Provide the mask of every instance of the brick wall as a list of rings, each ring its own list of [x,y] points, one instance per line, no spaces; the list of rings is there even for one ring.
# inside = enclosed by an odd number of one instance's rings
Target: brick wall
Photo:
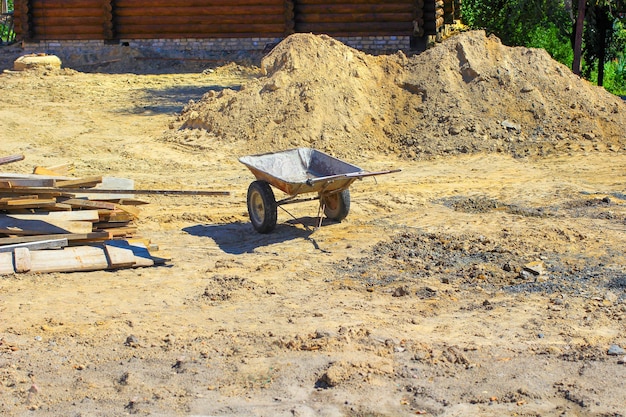
[[[103,61],[119,59],[130,54],[137,54],[141,56],[156,58],[185,58],[210,59],[220,54],[250,51],[257,52],[268,51],[271,46],[280,42],[283,38],[221,38],[216,39],[122,39],[118,42],[111,44],[101,40],[68,40],[29,42],[22,43],[25,53],[44,53],[56,55],[62,60],[64,67],[75,67]],[[374,36],[372,37],[337,37],[336,39],[349,46],[370,53],[390,53],[400,50],[410,50],[410,36]]]

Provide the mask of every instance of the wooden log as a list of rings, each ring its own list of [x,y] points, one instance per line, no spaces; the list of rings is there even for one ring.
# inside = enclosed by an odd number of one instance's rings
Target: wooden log
[[[413,18],[413,13],[409,12],[404,13],[399,13],[387,14],[383,13],[377,14],[365,13],[361,14],[357,13],[342,15],[332,14],[313,14],[299,15],[296,19],[296,24],[301,23],[333,23],[337,25],[343,25],[353,23],[374,23],[380,26],[395,23],[403,23],[410,22]]]
[[[142,33],[134,32],[127,29],[115,31],[117,38],[122,39],[130,38],[139,40],[154,39],[178,39],[183,38],[206,39],[212,39],[219,38],[223,39],[268,38],[283,38],[294,31],[289,29],[289,26],[285,24],[279,28],[278,27],[271,31],[256,32],[252,31],[244,31],[240,28],[238,32],[230,31],[223,27],[221,32],[216,30],[209,32],[206,30],[199,32],[178,32],[166,33],[154,31],[145,31]],[[264,45],[260,45],[258,49],[262,49]]]
[[[414,13],[414,7],[411,3],[403,4],[371,4],[367,5],[343,4],[330,4],[310,5],[298,3],[294,9],[298,14],[328,14],[332,15],[335,14],[370,13]]]
[[[0,165],[2,165],[14,162],[21,161],[25,159],[25,156],[22,154],[17,154],[15,155],[11,155],[3,157],[0,157]]]
[[[207,7],[208,5],[213,6],[225,6],[233,8],[233,9],[260,5],[283,5],[285,0],[188,0],[173,2],[170,0],[116,0],[115,3],[116,9],[132,8],[141,9],[148,9],[156,7],[171,7],[175,4],[185,7]],[[58,7],[62,7],[62,1]]]
[[[84,18],[95,17],[103,17],[105,10],[101,7],[67,7],[63,8],[36,8],[33,13],[33,18],[42,19],[67,18],[75,18],[80,17]]]
[[[377,4],[384,3],[378,0],[342,0],[341,3],[359,5],[359,6],[367,4]],[[298,0],[297,3],[307,5],[316,5],[335,4],[335,2],[331,0]],[[383,2],[385,3],[392,4],[404,4],[411,5],[415,3],[415,0],[397,0],[393,1]]]
[[[118,34],[122,37],[132,37],[136,35],[148,35],[151,37],[157,38],[173,34],[185,38],[196,38],[202,35],[207,36],[211,34],[222,33],[234,37],[239,34],[242,38],[247,34],[258,37],[262,37],[262,34],[281,34],[284,30],[284,23],[268,24],[224,24],[220,23],[209,26],[202,24],[191,24],[187,25],[173,24],[154,25],[134,24],[120,25],[118,28]]]
[[[243,27],[257,25],[283,25],[285,17],[281,14],[274,14],[272,15],[210,15],[206,16],[202,15],[194,16],[144,16],[140,18],[136,17],[120,17],[116,20],[117,24],[120,28],[133,25],[144,26],[163,26],[167,27],[178,26],[177,30],[186,32],[193,27],[200,28],[204,25],[203,33],[214,29],[207,25],[240,25]]]
[[[139,8],[116,8],[115,14],[118,19],[132,17],[134,22],[143,22],[143,18],[154,17],[167,17],[192,18],[200,16],[216,16],[229,17],[240,16],[244,18],[247,16],[272,15],[283,15],[286,10],[283,4],[275,4],[273,5],[258,5],[242,7],[238,8],[230,6],[179,7],[175,6],[165,7],[151,7],[147,9]]]
[[[334,36],[351,36],[348,34],[354,34],[371,35],[372,33],[381,34],[404,34],[409,35],[413,29],[411,21],[405,22],[393,22],[389,23],[379,22],[356,22],[344,24],[332,23],[296,23],[296,30],[299,32],[324,33]]]
[[[88,8],[100,4],[100,1],[96,0],[65,0],[61,2],[56,1],[44,0],[29,0],[30,5],[31,9],[43,9],[66,8]]]

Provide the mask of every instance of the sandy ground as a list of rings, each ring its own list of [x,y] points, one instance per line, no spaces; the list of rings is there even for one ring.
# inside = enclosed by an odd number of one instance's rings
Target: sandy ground
[[[165,267],[82,273],[24,274],[0,278],[0,408],[5,416],[119,416],[123,415],[284,416],[625,416],[626,280],[626,158],[624,151],[588,148],[537,158],[516,158],[505,153],[478,153],[417,160],[381,153],[356,155],[349,161],[369,170],[401,168],[401,172],[353,183],[350,215],[341,223],[326,221],[317,229],[317,202],[290,205],[279,211],[277,230],[267,236],[256,233],[248,221],[246,189],[254,177],[236,158],[243,155],[237,143],[206,142],[200,147],[166,139],[184,105],[210,90],[236,87],[256,76],[254,72],[201,72],[149,75],[65,72],[6,72],[0,76],[0,155],[24,153],[27,159],[2,167],[5,172],[31,173],[34,166],[74,163],[76,176],[108,175],[135,179],[137,188],[227,190],[229,197],[146,196],[138,233],[159,246],[157,254],[172,259]]]

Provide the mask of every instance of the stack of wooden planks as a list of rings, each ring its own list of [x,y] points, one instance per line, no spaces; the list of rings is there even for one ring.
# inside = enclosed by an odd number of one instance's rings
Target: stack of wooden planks
[[[151,256],[149,250],[155,248],[137,235],[137,228],[134,223],[140,212],[139,206],[145,202],[134,199],[134,181],[125,178],[101,177],[76,178],[67,175],[71,170],[71,166],[36,167],[33,174],[0,173],[0,274],[27,272],[60,272],[81,271],[162,265],[167,259]],[[0,157],[0,165],[6,164],[24,159],[23,155]]]

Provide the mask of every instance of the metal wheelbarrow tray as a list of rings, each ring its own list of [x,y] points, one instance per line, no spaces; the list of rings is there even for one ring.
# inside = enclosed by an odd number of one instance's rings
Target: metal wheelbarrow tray
[[[304,147],[272,153],[244,156],[238,159],[254,174],[257,180],[251,183],[248,190],[247,199],[248,210],[253,227],[260,233],[268,233],[275,228],[277,220],[277,207],[281,205],[318,199],[326,217],[338,221],[343,220],[348,214],[350,206],[349,186],[355,181],[364,177],[399,172],[399,169],[386,171],[370,172],[331,156],[323,152]],[[277,201],[270,185],[284,192],[288,197]],[[301,199],[296,198],[304,193],[317,193],[316,197]]]

